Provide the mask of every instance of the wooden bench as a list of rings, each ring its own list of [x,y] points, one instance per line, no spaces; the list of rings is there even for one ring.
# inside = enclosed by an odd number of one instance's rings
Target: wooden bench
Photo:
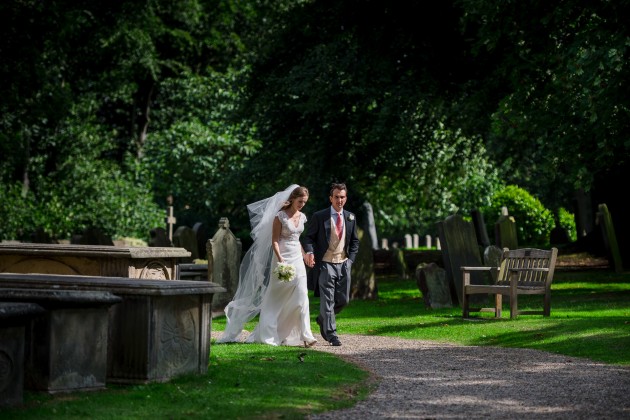
[[[557,256],[557,247],[550,250],[543,250],[531,248],[526,248],[511,250],[504,247],[500,267],[477,267],[461,266],[463,276],[462,299],[463,318],[469,317],[470,311],[493,312],[496,318],[500,318],[502,310],[502,295],[510,296],[510,317],[515,319],[518,315],[535,314],[550,315],[551,288]],[[544,296],[543,309],[538,311],[518,311],[518,296],[522,294]],[[469,308],[469,296],[475,294],[495,294],[495,306],[491,308]],[[471,272],[485,271],[490,273],[494,280],[493,284],[485,285],[470,283]]]

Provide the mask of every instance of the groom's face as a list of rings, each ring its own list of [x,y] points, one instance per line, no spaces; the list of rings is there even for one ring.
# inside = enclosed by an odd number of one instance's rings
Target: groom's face
[[[340,212],[345,204],[347,199],[346,190],[344,190],[334,189],[332,195],[330,196],[330,200],[333,207],[337,212]]]

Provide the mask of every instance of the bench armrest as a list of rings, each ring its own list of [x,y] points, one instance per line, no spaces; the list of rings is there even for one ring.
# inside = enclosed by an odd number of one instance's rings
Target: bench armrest
[[[461,266],[460,269],[462,271],[463,281],[463,285],[464,289],[467,285],[470,285],[470,272],[487,272],[498,271],[498,267],[480,266]]]

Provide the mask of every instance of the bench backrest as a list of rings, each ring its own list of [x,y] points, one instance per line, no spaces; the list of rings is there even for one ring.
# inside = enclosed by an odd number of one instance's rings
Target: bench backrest
[[[529,270],[517,271],[518,280],[519,286],[542,287],[549,287],[553,279],[557,254],[557,247],[550,250],[544,250],[532,248],[524,248],[511,250],[504,248],[498,276],[498,284],[509,284],[510,280],[509,276],[513,268],[522,269],[546,269],[541,271]]]

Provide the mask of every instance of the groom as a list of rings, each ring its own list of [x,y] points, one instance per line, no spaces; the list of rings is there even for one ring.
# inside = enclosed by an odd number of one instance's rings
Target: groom
[[[308,281],[308,288],[320,296],[320,313],[317,319],[322,337],[333,346],[342,346],[337,334],[335,315],[348,304],[350,296],[351,276],[351,267],[357,254],[359,246],[355,215],[344,209],[347,199],[347,189],[344,183],[335,183],[331,185],[330,196],[331,207],[315,212],[309,222],[309,227],[304,240],[304,248],[306,252],[306,264],[313,269]]]

